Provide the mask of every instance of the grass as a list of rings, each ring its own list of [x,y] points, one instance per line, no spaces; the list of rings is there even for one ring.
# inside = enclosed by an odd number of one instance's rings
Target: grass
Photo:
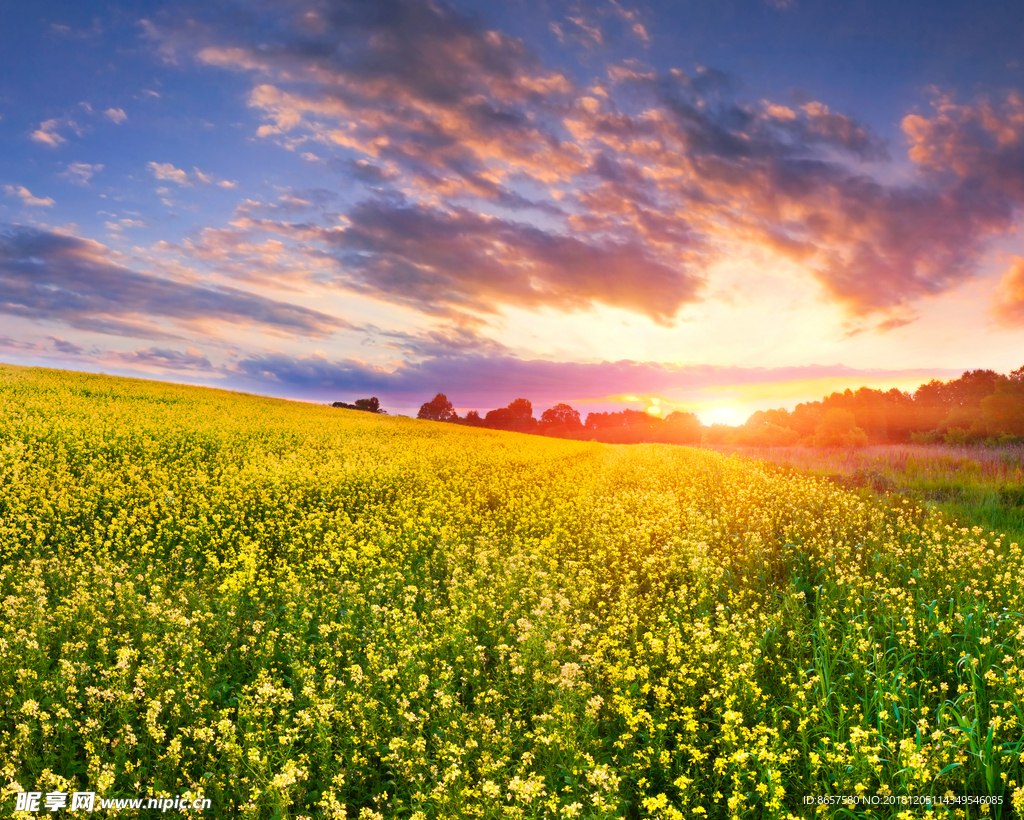
[[[998,533],[1011,540],[1024,543],[1024,445],[1003,445],[996,447],[905,444],[901,445],[878,445],[855,449],[791,447],[757,448],[712,448],[722,452],[739,454],[824,478],[851,489],[864,488],[880,494],[894,493],[942,513],[948,520]]]
[[[0,806],[11,816],[17,791],[96,791],[101,798],[203,796],[214,801],[208,816],[267,819],[614,818],[977,817],[978,805],[908,805],[909,796],[991,798],[987,816],[1007,818],[1024,808],[1024,555],[1019,544],[977,528],[956,528],[905,497],[896,504],[824,480],[694,448],[653,445],[626,447],[477,430],[172,385],[4,366],[0,368],[0,720]],[[817,795],[880,796],[875,807],[808,804]]]

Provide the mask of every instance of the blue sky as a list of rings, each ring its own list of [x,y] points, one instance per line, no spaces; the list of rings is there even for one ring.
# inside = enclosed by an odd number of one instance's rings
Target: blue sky
[[[539,409],[564,400],[586,410],[616,406],[697,410],[705,420],[739,421],[752,409],[793,404],[845,386],[902,387],[980,366],[1005,371],[1024,365],[1024,250],[1017,231],[1024,201],[1024,18],[1013,4],[830,2],[559,2],[281,2],[6,4],[0,16],[0,360],[207,384],[314,401],[351,400],[373,393],[393,412],[408,412],[441,390],[461,409],[487,410],[524,395]]]

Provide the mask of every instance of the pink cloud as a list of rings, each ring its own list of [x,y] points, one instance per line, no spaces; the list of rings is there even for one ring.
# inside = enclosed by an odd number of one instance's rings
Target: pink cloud
[[[1015,257],[1011,266],[1006,270],[1001,279],[993,307],[993,314],[1000,324],[1011,327],[1024,327],[1024,257]]]
[[[293,149],[312,141],[373,191],[372,200],[351,207],[346,228],[318,231],[313,255],[338,247],[339,282],[393,301],[418,304],[425,310],[495,312],[503,305],[549,305],[565,311],[609,303],[670,324],[683,304],[705,297],[701,287],[715,262],[745,245],[759,246],[796,261],[816,280],[823,296],[844,306],[851,316],[878,315],[877,328],[894,327],[917,301],[948,292],[973,276],[987,241],[1010,230],[1024,202],[1024,158],[1021,153],[1024,104],[1016,95],[961,106],[937,97],[932,115],[913,114],[902,121],[915,174],[904,184],[886,184],[867,175],[872,163],[889,162],[888,148],[867,126],[817,100],[793,106],[736,101],[728,77],[713,69],[659,73],[635,59],[618,63],[586,87],[547,67],[516,38],[481,27],[450,9],[420,0],[400,0],[397,13],[384,18],[361,6],[344,6],[329,16],[311,4],[272,45],[234,34],[212,34],[193,49],[204,64],[253,74],[249,103],[265,117],[256,134]],[[429,222],[434,230],[400,234],[364,221],[382,209],[413,227]],[[571,13],[579,22],[556,25],[563,38],[570,24],[596,43],[595,19]],[[642,25],[636,12],[614,2],[606,12],[625,26]]]

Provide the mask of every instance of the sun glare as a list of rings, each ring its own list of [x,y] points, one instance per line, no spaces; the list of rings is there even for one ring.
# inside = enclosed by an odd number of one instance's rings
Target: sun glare
[[[726,424],[732,426],[736,426],[744,423],[748,414],[743,411],[738,405],[732,404],[722,404],[709,407],[705,409],[698,411],[698,415],[705,424]]]

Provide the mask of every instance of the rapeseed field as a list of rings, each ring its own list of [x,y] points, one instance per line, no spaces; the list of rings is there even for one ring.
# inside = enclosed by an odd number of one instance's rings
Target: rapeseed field
[[[1009,817],[1024,810],[1022,548],[993,533],[959,527],[912,504],[874,501],[813,477],[781,474],[757,463],[696,449],[660,445],[618,446],[530,437],[141,381],[0,366],[0,807],[11,817],[17,793],[90,791],[102,796],[208,797],[213,809],[135,812],[135,816],[254,818],[614,818]],[[816,805],[817,796],[878,798],[875,804]],[[945,805],[912,803],[921,796],[946,797]],[[88,816],[127,816],[109,808]]]

